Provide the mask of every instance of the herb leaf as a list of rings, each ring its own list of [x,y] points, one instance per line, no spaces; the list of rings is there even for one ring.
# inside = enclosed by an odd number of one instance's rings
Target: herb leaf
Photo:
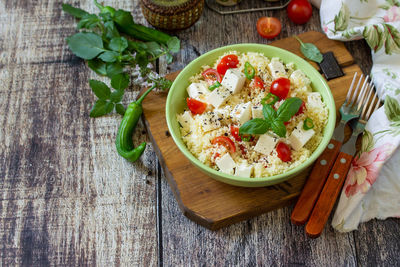
[[[113,51],[122,52],[128,47],[128,43],[126,38],[122,37],[115,37],[111,39],[109,46]]]
[[[92,59],[94,60],[89,60],[88,63],[89,68],[96,72],[98,75],[102,75],[103,76],[107,75],[106,67],[107,67],[106,63],[103,62],[103,61],[96,59]]]
[[[156,42],[147,42],[146,45],[147,46],[146,48],[147,52],[151,54],[152,56],[156,57],[163,53],[163,52],[160,45]]]
[[[277,112],[273,109],[271,105],[267,104],[264,104],[263,107],[263,114],[266,120],[271,121],[273,121],[277,116]]]
[[[121,104],[119,103],[115,105],[115,110],[116,110],[118,114],[123,115],[125,114],[125,110],[126,110],[124,106]]]
[[[93,14],[86,14],[79,22],[77,25],[77,29],[83,29],[81,28],[91,29],[97,26],[100,21],[101,21],[98,17],[97,15]]]
[[[62,4],[62,10],[67,13],[77,18],[82,18],[89,13],[79,8],[76,8],[68,4]]]
[[[302,103],[302,101],[301,99],[296,97],[294,97],[286,99],[278,109],[277,112],[277,119],[283,122],[287,122],[293,116],[297,113]]]
[[[89,84],[92,90],[97,97],[102,100],[106,100],[110,98],[110,96],[111,92],[109,87],[107,85],[100,81],[96,80],[91,80],[90,79]]]
[[[170,52],[173,53],[178,53],[180,49],[180,40],[176,37],[175,36],[171,38],[167,41],[167,46]]]
[[[111,102],[115,103],[119,103],[121,101],[124,94],[124,91],[122,90],[117,90],[113,92],[112,92],[110,96],[110,98]]]
[[[111,102],[100,99],[96,101],[90,113],[90,117],[99,117],[109,113],[114,109],[114,104]]]
[[[239,135],[246,134],[263,134],[267,132],[270,126],[270,123],[267,121],[263,119],[259,118],[255,118],[243,124],[239,129]]]
[[[114,89],[119,90],[123,90],[128,87],[129,83],[129,77],[128,75],[124,73],[119,73],[121,74],[114,75],[111,79],[111,85]]]
[[[106,69],[106,75],[110,78],[118,74],[123,73],[123,67],[120,63],[116,62],[115,63],[107,64]]]
[[[94,33],[85,33],[81,32],[75,34],[68,38],[67,37],[67,42],[72,52],[77,56],[84,59],[92,59],[104,51],[103,43],[102,38],[98,35]]]
[[[285,137],[286,133],[286,128],[284,124],[281,120],[277,119],[275,119],[275,120],[271,122],[271,130],[276,134],[281,137]]]
[[[103,53],[98,57],[105,62],[107,62],[111,63],[117,61],[119,54],[117,52],[113,51],[107,51]]]
[[[105,31],[106,29],[105,36],[106,38],[111,39],[115,37],[119,37],[120,36],[118,31],[116,27],[114,22],[112,21],[108,21],[104,23]]]
[[[309,59],[318,63],[321,63],[323,59],[323,56],[319,50],[314,44],[310,43],[303,43],[297,36],[293,36],[300,42],[300,49],[304,56]]]

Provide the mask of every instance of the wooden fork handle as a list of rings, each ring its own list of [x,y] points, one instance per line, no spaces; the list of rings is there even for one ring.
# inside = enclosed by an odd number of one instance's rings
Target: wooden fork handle
[[[342,143],[336,140],[331,139],[329,144],[322,154],[318,158],[303,189],[301,194],[293,210],[291,215],[291,219],[292,223],[297,225],[301,225],[305,224],[309,217],[319,196],[331,169],[342,145]]]
[[[332,210],[337,198],[342,187],[350,167],[353,156],[343,152],[340,152],[330,173],[323,189],[319,197],[310,217],[305,229],[308,236],[314,238],[318,237],[322,232]]]

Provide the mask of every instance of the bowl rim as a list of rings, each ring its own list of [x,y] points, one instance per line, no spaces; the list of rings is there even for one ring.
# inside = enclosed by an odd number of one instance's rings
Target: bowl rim
[[[270,45],[253,43],[242,43],[240,44],[228,45],[211,50],[198,57],[189,63],[178,75],[175,79],[168,93],[166,104],[166,115],[167,125],[175,144],[177,145],[179,149],[191,163],[212,178],[230,184],[247,187],[252,187],[265,186],[279,183],[291,178],[311,165],[322,153],[329,143],[334,131],[336,120],[336,111],[335,102],[329,86],[326,81],[322,76],[312,65],[302,58],[287,50]],[[307,68],[306,74],[308,77],[310,72],[314,72],[318,79],[327,91],[328,99],[323,99],[326,104],[329,112],[328,116],[328,120],[324,130],[324,134],[320,143],[310,156],[301,164],[286,172],[272,176],[262,177],[242,177],[224,173],[211,168],[203,163],[193,155],[185,145],[180,143],[181,138],[177,136],[173,130],[172,123],[170,119],[170,107],[172,100],[172,96],[178,87],[177,83],[185,73],[190,72],[193,65],[205,58],[219,53],[218,57],[231,50],[233,51],[239,48],[249,48],[249,52],[257,52],[265,55],[264,51],[258,51],[255,49],[261,47],[269,49],[273,52],[277,52],[277,57],[281,57],[282,53],[293,58],[292,62],[296,65],[301,64],[305,64]],[[175,116],[176,114],[171,114]]]

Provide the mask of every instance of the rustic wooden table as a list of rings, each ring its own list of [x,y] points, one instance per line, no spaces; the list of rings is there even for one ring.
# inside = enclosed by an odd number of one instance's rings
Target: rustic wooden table
[[[381,221],[373,220],[360,226],[358,231],[342,234],[327,226],[321,238],[313,240],[307,238],[302,227],[293,226],[289,219],[292,207],[280,209],[247,221],[213,232],[195,224],[182,215],[161,170],[151,145],[137,163],[130,164],[116,154],[114,141],[120,117],[116,115],[95,119],[89,119],[89,111],[94,100],[87,81],[97,76],[67,49],[65,38],[75,32],[75,20],[61,11],[61,2],[48,0],[39,1],[3,0],[0,4],[0,110],[2,127],[0,133],[0,265],[46,266],[51,265],[112,265],[221,266],[289,265],[326,266],[372,266],[381,265],[394,266],[400,264],[400,222],[397,218]],[[288,21],[285,10],[236,15],[221,16],[205,8],[202,18],[192,27],[177,34],[182,41],[183,48],[169,67],[160,59],[158,71],[163,74],[183,68],[188,63],[208,50],[229,44],[244,42],[269,43],[256,34],[255,25],[258,18],[265,15],[278,17],[283,23],[281,38],[312,30],[321,31],[318,10],[314,9],[313,18],[304,26],[295,25]],[[371,66],[370,52],[364,40],[346,43],[346,45],[366,74]],[[138,0],[109,0],[106,4],[133,11],[136,22],[147,24],[140,11]],[[68,1],[89,11],[96,11],[92,1]],[[149,140],[141,123],[135,142]],[[127,104],[136,97],[139,88],[133,88],[124,99]],[[261,0],[248,0],[248,5],[264,4]]]

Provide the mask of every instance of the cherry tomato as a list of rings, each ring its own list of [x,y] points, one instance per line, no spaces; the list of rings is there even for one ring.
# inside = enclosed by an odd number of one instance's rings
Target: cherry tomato
[[[280,21],[276,18],[272,17],[261,17],[257,22],[257,31],[261,37],[268,39],[272,39],[276,37],[281,31],[282,26]]]
[[[211,142],[212,144],[216,144],[224,146],[230,153],[234,153],[236,150],[236,148],[234,142],[229,138],[225,136],[218,136],[220,137],[215,137]]]
[[[286,78],[282,77],[273,81],[270,88],[270,92],[275,95],[279,97],[280,100],[285,99],[287,96],[289,92],[290,88],[290,80]]]
[[[217,66],[217,70],[219,74],[224,75],[225,75],[226,71],[231,68],[236,68],[239,63],[238,57],[236,55],[232,54],[223,57]]]
[[[253,80],[253,83],[254,87],[259,88],[263,90],[265,90],[265,86],[263,81],[259,76],[255,76]]]
[[[239,127],[232,125],[230,127],[231,136],[232,135],[236,141],[242,141],[241,137],[239,135]]]
[[[292,160],[291,157],[291,151],[289,147],[286,143],[282,142],[278,142],[276,149],[278,156],[283,162],[287,162]]]
[[[302,103],[298,111],[295,115],[295,116],[301,114],[305,113],[304,112],[305,107],[305,103],[303,100]]]
[[[194,114],[201,114],[206,110],[207,106],[207,104],[203,102],[197,100],[193,98],[187,98],[187,104],[190,111]]]
[[[206,70],[202,73],[202,75],[208,83],[210,85],[214,84],[216,81],[221,82],[222,80],[220,75],[217,70],[210,68]]]
[[[289,4],[287,8],[288,17],[295,23],[298,24],[305,24],[311,18],[312,14],[312,7],[308,0],[292,0]]]

